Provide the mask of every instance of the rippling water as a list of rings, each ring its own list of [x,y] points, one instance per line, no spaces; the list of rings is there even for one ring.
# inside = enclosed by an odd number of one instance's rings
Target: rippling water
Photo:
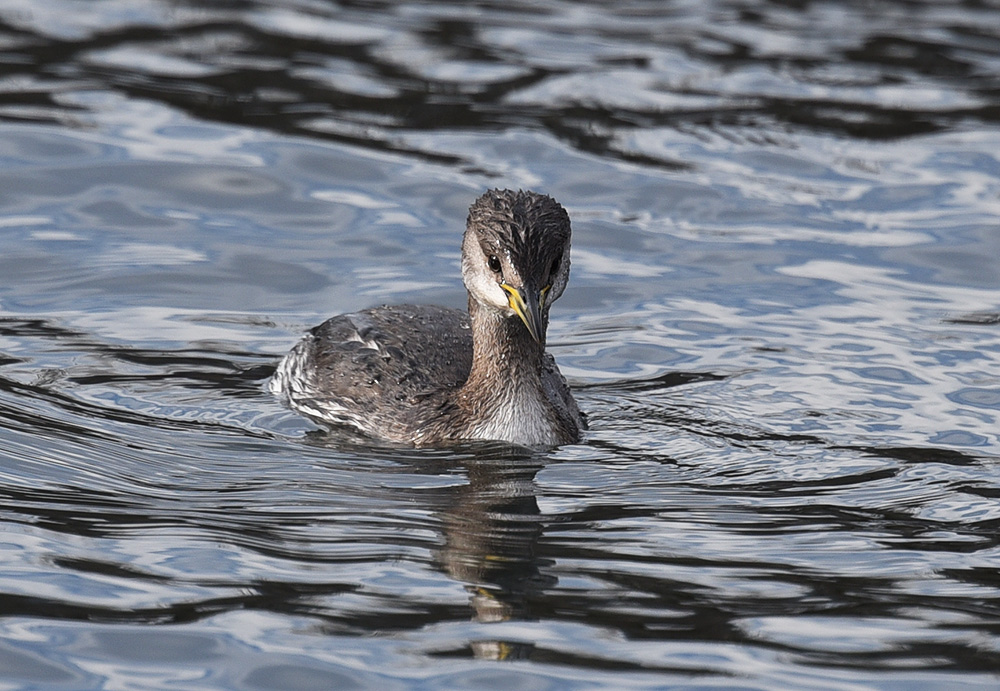
[[[15,689],[637,688],[996,688],[1000,675],[1000,6],[990,2],[362,3],[1,0],[0,34],[0,687]],[[556,196],[575,219],[572,285],[554,310],[550,344],[592,425],[582,444],[534,453],[489,444],[434,451],[399,450],[328,435],[279,405],[262,389],[276,362],[303,330],[332,314],[390,301],[464,305],[457,251],[468,203],[489,186],[533,188]]]

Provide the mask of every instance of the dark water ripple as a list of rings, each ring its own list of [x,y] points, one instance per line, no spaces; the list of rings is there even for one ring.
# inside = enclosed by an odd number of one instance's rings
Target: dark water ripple
[[[726,130],[764,141],[801,128],[866,139],[894,139],[983,123],[996,124],[999,116],[992,4],[902,3],[872,7],[866,4],[719,2],[668,9],[653,1],[614,4],[442,3],[421,6],[366,2],[319,5],[237,3],[206,8],[197,3],[140,3],[139,11],[121,12],[115,3],[101,3],[86,13],[71,12],[69,3],[52,2],[41,6],[13,2],[3,14],[3,30],[10,47],[7,74],[21,81],[4,108],[6,118],[63,122],[84,118],[92,105],[77,99],[78,92],[105,92],[133,100],[152,99],[204,119],[417,154],[450,165],[462,157],[444,154],[406,140],[409,132],[453,130],[500,131],[514,127],[548,132],[582,150],[647,165],[687,168],[688,162],[644,150],[621,139],[662,127],[679,130]]]
[[[990,2],[425,3],[93,2],[6,0],[0,7],[0,661],[4,688],[687,688],[834,689],[995,688],[1000,668],[1000,434],[1000,333],[997,329],[1000,241],[1000,7]],[[456,243],[470,199],[488,185],[543,188],[564,202],[574,218],[573,284],[554,313],[550,343],[592,423],[582,444],[535,452],[489,444],[420,452],[324,433],[277,405],[262,389],[280,354],[320,316],[390,301],[461,303]]]
[[[774,434],[765,428],[698,416],[698,407],[650,402],[688,387],[724,385],[725,377],[692,373],[583,388],[580,396],[602,414],[593,443],[546,458],[486,447],[443,454],[343,446],[331,457],[324,435],[288,454],[288,443],[268,431],[281,425],[239,419],[239,406],[212,420],[211,407],[258,397],[257,409],[273,406],[257,387],[270,370],[253,354],[152,353],[100,345],[76,331],[41,322],[7,321],[4,329],[28,337],[58,340],[60,349],[100,354],[103,371],[91,362],[49,378],[44,387],[5,379],[0,399],[21,409],[20,419],[4,414],[5,439],[47,448],[6,469],[0,510],[8,527],[21,526],[16,549],[45,557],[5,585],[8,617],[41,621],[109,626],[192,625],[247,611],[310,621],[324,637],[415,636],[420,648],[435,659],[518,658],[605,674],[628,672],[662,679],[699,670],[739,680],[747,663],[739,650],[778,655],[794,668],[898,670],[940,667],[991,673],[999,660],[982,647],[983,622],[997,618],[998,593],[989,554],[997,550],[996,488],[981,472],[997,458],[932,449],[837,447],[816,436]],[[89,397],[58,392],[63,385],[72,389],[160,390],[188,400],[186,414],[169,401],[154,412],[80,402]],[[470,608],[478,622],[545,622],[544,628],[491,626],[489,639],[469,627]],[[620,438],[628,423],[671,430],[669,440],[647,430],[633,435],[647,444],[631,445]],[[194,652],[192,641],[164,652],[164,660],[187,660]],[[33,583],[60,574],[46,595]],[[670,640],[686,643],[666,656],[661,646]],[[691,448],[698,444],[717,447],[715,458]],[[602,639],[611,632],[621,639],[612,646]],[[637,418],[642,406],[655,417]]]

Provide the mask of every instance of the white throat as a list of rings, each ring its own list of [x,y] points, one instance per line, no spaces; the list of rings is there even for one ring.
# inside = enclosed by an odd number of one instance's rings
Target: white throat
[[[528,446],[551,445],[560,443],[549,417],[550,403],[544,399],[545,393],[536,387],[517,386],[505,392],[491,409],[490,417],[473,426],[469,431],[470,438],[486,440],[500,440]]]

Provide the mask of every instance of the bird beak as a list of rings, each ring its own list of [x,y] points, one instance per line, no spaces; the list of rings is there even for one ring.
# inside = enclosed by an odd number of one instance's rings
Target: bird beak
[[[501,287],[508,295],[509,305],[520,318],[528,330],[531,336],[537,343],[541,343],[543,338],[542,329],[541,309],[540,304],[546,290],[536,291],[528,287],[516,288],[504,282]]]

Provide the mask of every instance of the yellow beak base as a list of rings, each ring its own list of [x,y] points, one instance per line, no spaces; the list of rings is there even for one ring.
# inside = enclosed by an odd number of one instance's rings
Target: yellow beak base
[[[545,289],[537,293],[530,290],[520,289],[505,283],[499,285],[508,295],[508,304],[515,312],[527,328],[530,335],[536,342],[541,343],[541,327],[540,298],[544,297]]]

